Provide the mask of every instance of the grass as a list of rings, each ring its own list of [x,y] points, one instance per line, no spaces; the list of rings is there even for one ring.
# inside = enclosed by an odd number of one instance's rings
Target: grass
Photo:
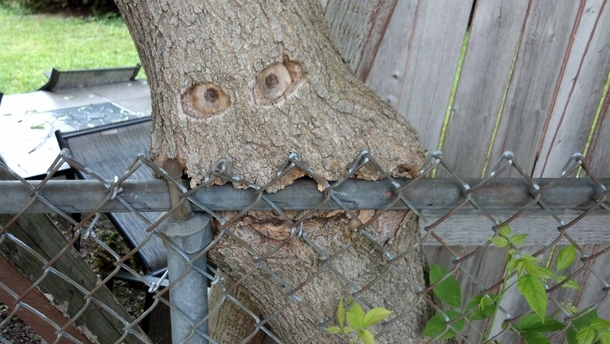
[[[135,47],[127,29],[121,18],[78,18],[59,15],[24,15],[12,9],[0,7],[0,47],[0,92],[7,94],[33,92],[46,83],[47,79],[42,73],[55,67],[61,70],[132,66],[139,62]],[[141,71],[138,77],[143,78],[145,74]]]

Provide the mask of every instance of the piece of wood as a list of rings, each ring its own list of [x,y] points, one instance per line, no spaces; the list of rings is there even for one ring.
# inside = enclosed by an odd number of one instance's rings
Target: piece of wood
[[[401,95],[400,91],[406,70],[405,65],[411,49],[409,49],[416,23],[414,19],[418,8],[418,1],[398,1],[381,42],[378,52],[374,59],[368,78],[365,79],[366,84],[373,89],[384,101],[396,108]]]
[[[607,153],[610,152],[610,88],[605,95],[605,101],[601,110],[601,113],[591,142],[589,151],[586,158],[591,170],[592,175],[599,177],[610,175],[610,155]]]
[[[478,1],[474,11],[468,43],[442,149],[446,160],[458,175],[463,178],[481,178],[487,158],[488,151],[493,135],[497,119],[500,112],[514,59],[521,37],[522,29],[530,0],[494,0],[492,1]],[[439,168],[436,177],[446,177],[451,176],[445,169]]]
[[[576,29],[578,15],[583,9],[584,2],[575,1],[556,3],[538,0],[534,0],[529,10],[524,32],[511,80],[503,112],[500,118],[496,136],[491,149],[491,163],[495,162],[507,149],[514,152],[518,162],[528,175],[533,172],[541,140],[546,129],[549,116],[557,97],[558,84],[565,72],[567,58],[570,53],[571,41]],[[520,174],[514,169],[510,169],[501,176],[516,177]]]
[[[0,287],[0,301],[12,310],[19,307],[15,315],[25,322],[32,329],[44,340],[49,343],[57,342],[62,344],[74,342],[65,335],[68,335],[84,344],[93,343],[75,327],[74,324],[69,325],[63,330],[56,334],[56,331],[65,326],[69,322],[52,302],[36,288],[32,290],[18,302],[16,302],[21,293],[31,287],[31,283],[0,253],[0,283],[13,292],[10,293]],[[26,305],[33,308],[35,312],[24,306]]]
[[[3,234],[6,231],[33,250],[38,256],[33,256],[12,240],[5,238],[0,246],[0,251],[31,283],[35,283],[44,273],[42,269],[44,264],[57,256],[69,243],[46,214],[24,214],[9,228],[3,227],[11,220],[12,216],[1,214],[0,219]],[[76,327],[80,330],[101,343],[115,343],[123,334],[124,325],[121,319],[116,318],[92,302],[87,311],[76,320]],[[59,308],[64,309],[68,317],[75,316],[85,305],[84,293],[53,272],[48,272],[38,286],[43,293],[52,295],[54,304]],[[73,247],[69,247],[50,267],[55,269],[88,291],[97,286],[101,281]],[[111,293],[104,285],[93,294],[93,299],[110,308],[124,320],[131,322],[134,320],[121,305],[116,301]],[[122,340],[127,343],[141,342],[134,335],[129,335]],[[11,175],[0,169],[0,179],[9,179]],[[145,336],[137,326],[132,328]]]
[[[447,246],[479,246],[485,244],[489,238],[493,236],[493,223],[478,211],[473,211],[469,213],[461,213],[453,215],[433,229],[434,233],[441,237]],[[546,245],[561,234],[557,229],[560,225],[550,214],[542,212],[526,213],[513,221],[510,225],[514,233],[523,234],[529,234],[526,241],[527,245]],[[610,220],[610,216],[605,213],[597,215],[591,214],[585,217],[566,230],[577,242],[584,244],[610,244],[610,237],[608,233],[608,224]],[[556,213],[566,224],[578,216],[581,212],[557,211]],[[492,215],[503,222],[514,214],[506,211],[497,212],[491,211]],[[442,214],[435,212],[433,216],[428,212],[422,212],[432,222],[439,218]],[[431,238],[426,241],[426,245],[441,245],[435,239]],[[423,236],[425,224],[420,219],[420,226]],[[564,238],[563,242],[567,243]]]
[[[398,1],[394,0],[353,0],[351,1],[329,1],[325,9],[325,15],[328,21],[334,41],[341,53],[342,57],[357,77],[363,80],[367,79],[376,55]]]
[[[437,150],[453,83],[472,6],[472,1],[444,1],[402,1],[397,4],[366,83],[384,100],[393,106],[412,123],[418,133],[424,147],[430,151]]]
[[[9,232],[38,253],[46,260],[50,260],[62,250],[68,243],[46,215],[26,215],[21,216],[19,220],[9,228]],[[100,343],[113,343],[123,335],[123,323],[94,304],[87,312],[76,320],[77,327],[83,332],[95,336]],[[38,286],[43,293],[52,295],[54,303],[60,308],[64,308],[68,316],[75,316],[85,305],[84,294],[64,279],[53,273],[48,273]],[[70,248],[53,266],[57,270],[88,290],[92,290],[101,281],[74,249]],[[2,254],[32,283],[36,282],[45,272],[41,269],[45,262],[31,255],[10,240],[5,240],[0,247]],[[130,322],[134,320],[115,299],[106,287],[101,287],[92,297],[111,308],[124,319]],[[10,220],[10,216],[0,214],[0,223],[5,224]],[[124,339],[125,342],[140,342],[131,335]]]
[[[610,68],[610,29],[610,4],[605,0],[593,0],[587,2],[580,16],[579,25],[572,42],[570,54],[557,96],[557,100],[553,107],[548,127],[543,138],[542,147],[533,177],[559,177],[564,164],[573,152],[584,152],[599,105]]]
[[[608,319],[610,316],[610,303],[607,299],[607,287],[610,282],[610,269],[607,268],[610,266],[610,252],[606,252],[597,257],[591,262],[586,271],[581,272],[579,278],[586,281],[581,284],[583,288],[576,298],[572,299],[574,304],[580,311],[596,305],[597,316],[603,319]],[[581,245],[584,252],[590,257],[603,251],[608,249],[608,245]],[[576,258],[579,259],[583,256],[579,253]],[[580,266],[583,264],[578,262],[574,265]]]

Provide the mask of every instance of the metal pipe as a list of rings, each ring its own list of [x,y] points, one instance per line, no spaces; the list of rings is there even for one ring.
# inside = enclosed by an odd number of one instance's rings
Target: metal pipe
[[[172,307],[170,312],[172,335],[172,343],[207,344],[208,340],[199,333],[208,334],[208,322],[204,322],[195,329],[193,325],[199,323],[208,313],[208,296],[207,291],[208,279],[198,271],[207,271],[207,259],[205,254],[193,261],[193,259],[212,241],[212,232],[209,217],[203,214],[196,214],[185,222],[177,222],[170,219],[159,226],[159,230],[169,238],[169,242],[163,240],[167,255],[169,282],[173,284],[169,291]]]
[[[97,208],[107,195],[107,189],[97,181],[83,180],[50,180],[37,194],[67,213],[88,213]],[[414,182],[406,179],[398,179],[400,185],[412,184],[403,191],[403,195],[418,209],[425,210],[453,209],[464,201],[461,183],[453,179],[425,179]],[[523,179],[494,179],[473,193],[472,198],[482,207],[489,210],[500,209],[521,209],[534,199],[531,195],[532,187]],[[388,180],[374,181],[348,180],[333,190],[335,196],[351,209],[383,209],[395,199],[394,187]],[[541,199],[552,209],[564,209],[583,210],[595,205],[594,197],[603,195],[603,191],[589,178],[571,178],[563,181],[543,193]],[[153,212],[168,211],[171,207],[167,183],[163,180],[129,180],[122,183],[120,197],[140,212]],[[236,189],[230,184],[199,189],[191,197],[210,209],[217,211],[242,210],[253,204],[257,198],[256,189]],[[326,195],[318,190],[314,180],[300,179],[276,193],[265,195],[281,208],[287,210],[305,210],[314,208],[324,201]],[[30,200],[30,188],[18,181],[0,181],[0,213],[14,214],[22,210]],[[99,211],[103,212],[124,212],[129,211],[116,199],[107,202]],[[50,208],[39,201],[29,208],[28,213],[46,213],[51,212]],[[251,210],[272,210],[267,202],[260,200]],[[325,210],[341,209],[334,201],[330,200],[319,209]],[[543,188],[557,179],[534,179],[533,181]],[[403,210],[408,208],[402,201],[393,204],[392,209]],[[482,179],[464,180],[472,187],[480,183]],[[603,185],[610,185],[610,178],[600,179]],[[463,209],[470,210],[475,208],[468,203]],[[30,185],[38,185],[38,181],[32,181]],[[604,203],[610,206],[610,197]]]
[[[207,344],[208,323],[201,320],[207,315],[208,303],[208,296],[207,292],[208,278],[198,271],[207,271],[207,259],[205,254],[198,255],[212,241],[212,232],[209,215],[203,214],[193,214],[189,202],[184,202],[181,190],[174,184],[168,184],[170,203],[174,209],[169,220],[164,221],[158,230],[166,236],[168,240],[163,240],[167,255],[169,281],[171,286],[170,291],[170,300],[173,306],[170,311],[172,338],[172,343],[199,344]],[[179,179],[183,173],[181,166],[176,160],[166,160],[162,166],[173,179]]]

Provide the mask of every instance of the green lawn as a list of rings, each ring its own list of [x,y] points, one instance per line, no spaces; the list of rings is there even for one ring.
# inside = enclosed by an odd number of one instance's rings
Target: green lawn
[[[31,92],[42,86],[47,80],[43,73],[55,67],[61,70],[132,66],[139,62],[135,48],[124,22],[120,18],[108,19],[75,18],[58,15],[22,15],[12,10],[0,7],[0,92],[7,94]],[[141,71],[138,77],[143,78],[145,74]]]

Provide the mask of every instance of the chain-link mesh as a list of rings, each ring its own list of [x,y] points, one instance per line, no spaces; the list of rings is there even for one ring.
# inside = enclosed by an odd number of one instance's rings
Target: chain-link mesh
[[[607,234],[608,190],[590,173],[580,154],[572,156],[559,177],[540,185],[523,171],[511,153],[504,153],[487,178],[470,184],[454,174],[439,151],[432,154],[421,170],[420,176],[407,182],[393,178],[379,166],[367,151],[361,153],[340,181],[326,181],[303,163],[298,154],[290,154],[268,185],[257,185],[228,170],[228,161],[222,158],[210,169],[203,184],[191,190],[142,155],[134,159],[123,175],[109,182],[70,157],[64,149],[45,178],[39,182],[27,181],[0,165],[2,179],[15,179],[28,189],[29,201],[17,215],[0,215],[0,252],[20,274],[4,269],[0,270],[0,294],[4,309],[0,323],[0,333],[5,333],[17,316],[23,319],[48,341],[81,343],[89,340],[112,343],[151,342],[141,327],[145,318],[163,307],[171,309],[173,332],[179,322],[184,341],[202,338],[212,343],[223,341],[211,328],[221,328],[222,323],[241,319],[243,344],[264,333],[272,341],[283,343],[280,333],[297,332],[309,321],[315,328],[301,342],[348,342],[350,337],[342,334],[331,335],[326,329],[338,323],[336,308],[344,295],[346,308],[361,305],[365,311],[382,306],[394,312],[372,329],[379,343],[400,334],[405,319],[424,305],[444,319],[442,332],[434,332],[428,339],[434,343],[454,331],[459,342],[472,343],[487,341],[511,342],[524,333],[523,321],[535,313],[516,279],[524,266],[512,268],[508,258],[533,257],[538,265],[554,273],[545,277],[546,314],[562,324],[546,336],[560,343],[594,310],[601,319],[609,316],[608,292],[610,248]],[[45,191],[64,163],[97,181],[106,194],[89,212],[77,218],[70,207],[55,205]],[[172,203],[170,209],[153,222],[143,215],[144,204],[122,197],[123,186],[137,169],[150,169],[180,193],[180,199]],[[148,234],[123,255],[99,236],[100,209],[116,201],[142,221],[139,230]],[[460,204],[444,211],[422,211],[406,196],[436,169],[446,169],[461,187]],[[367,212],[354,202],[347,202],[339,191],[362,168],[375,169],[389,181],[380,192],[388,200],[382,208]],[[509,169],[517,170],[526,184],[524,206],[507,215],[512,208],[487,208],[475,196]],[[266,191],[276,186],[293,169],[301,169],[317,183],[320,202],[307,209],[297,209],[288,202],[276,202]],[[212,219],[213,239],[196,249],[186,247],[176,236],[163,227],[186,205]],[[133,263],[132,257],[153,238],[160,238],[166,249],[180,257],[183,270],[172,276],[172,262],[168,274],[153,276]],[[419,218],[422,233],[405,246],[391,244],[397,231],[386,233],[376,226],[383,217],[398,208],[406,209]],[[145,307],[129,314],[105,287],[115,279],[126,278],[144,285],[153,298]],[[595,186],[591,198],[568,212],[557,208],[547,195],[570,184],[578,171]],[[233,210],[219,199],[218,206],[203,203],[197,194],[213,188],[219,181],[255,191],[250,204]],[[349,223],[350,232],[335,243],[326,245],[309,230],[332,218]],[[112,257],[113,269],[102,274],[88,268],[75,248],[85,243],[96,246],[98,254]],[[346,260],[361,254],[363,248],[369,249],[367,259],[378,262],[374,270],[354,280],[352,271],[345,267]],[[483,218],[479,225],[489,229],[477,237],[466,230],[446,231],[466,208],[471,209],[465,218]],[[539,230],[526,226],[533,211],[546,219],[545,240],[530,244],[516,233]],[[409,264],[409,259],[423,248],[429,261],[443,268],[431,268],[424,281],[413,277],[413,264],[427,265],[424,261]],[[306,259],[286,256],[293,248],[304,246],[312,253],[307,270],[296,265],[289,274],[280,261],[293,259],[296,264]],[[208,282],[212,290],[209,310],[193,318],[193,309],[202,309],[201,296],[210,293],[207,284],[191,291],[183,285],[190,277]],[[583,239],[582,229],[575,226],[585,218],[602,217],[600,235]],[[328,275],[341,288],[316,292],[336,304],[322,305],[308,297]],[[448,304],[442,290],[455,278],[462,298],[454,305]],[[492,316],[481,320],[472,314],[479,313],[486,298],[495,304]],[[396,290],[383,304],[375,304],[371,293],[386,290]],[[248,291],[261,277],[270,281],[262,286],[275,286],[278,290]],[[71,234],[67,239],[56,236],[58,223],[70,224]],[[276,296],[265,305],[248,298],[256,293]],[[577,258],[567,264],[562,248],[574,246]],[[258,230],[259,237],[243,235],[244,223]],[[31,212],[42,203],[54,217]],[[293,322],[280,320],[288,315],[303,314]],[[495,197],[502,198],[511,190],[499,190]],[[462,243],[456,244],[449,236],[462,236]],[[402,296],[416,301],[408,303],[396,302]],[[25,279],[25,287],[17,287],[17,277]],[[200,265],[201,257],[213,258],[208,264]],[[239,266],[226,266],[238,260],[248,261]],[[294,328],[278,329],[279,324],[293,324]],[[53,317],[49,304],[63,316]],[[481,294],[474,306],[466,301]],[[9,205],[0,202],[0,213]],[[168,297],[170,289],[180,290]],[[233,255],[232,259],[216,259]]]

